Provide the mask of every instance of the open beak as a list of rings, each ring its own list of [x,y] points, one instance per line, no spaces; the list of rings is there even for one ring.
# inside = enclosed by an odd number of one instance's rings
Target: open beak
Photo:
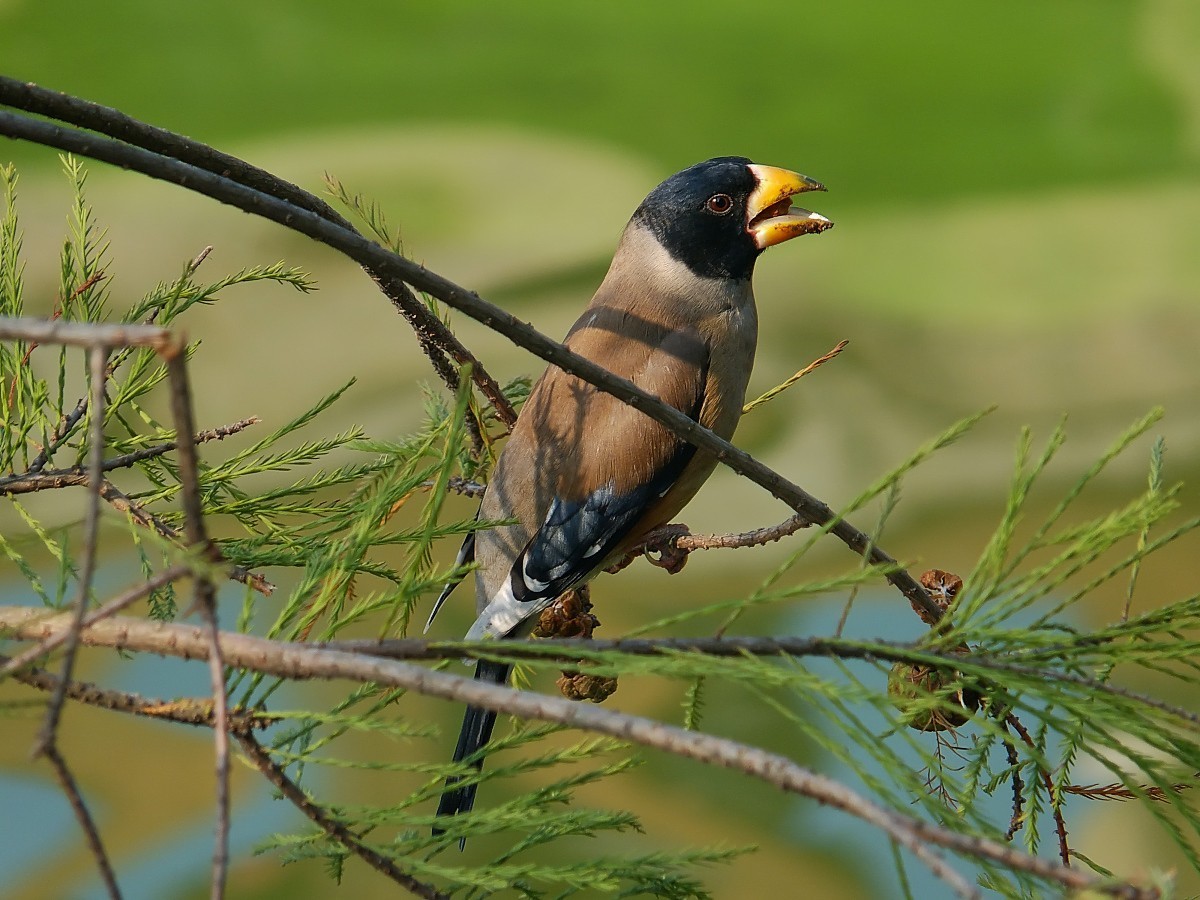
[[[747,206],[747,229],[761,250],[803,234],[818,233],[832,227],[834,223],[818,213],[792,206],[789,199],[797,194],[809,191],[824,191],[825,187],[820,183],[803,175],[779,168],[751,163],[749,168],[757,180],[757,186],[750,195]]]

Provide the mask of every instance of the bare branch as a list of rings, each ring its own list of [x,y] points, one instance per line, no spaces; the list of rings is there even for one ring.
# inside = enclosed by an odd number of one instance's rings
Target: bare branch
[[[486,485],[481,483],[465,479],[460,476],[451,476],[447,483],[447,488],[457,493],[472,497],[478,497],[482,496],[486,489]],[[436,484],[432,481],[424,482],[422,486],[430,488]]]
[[[0,489],[6,495],[19,495],[72,486],[86,486],[90,483],[86,470],[61,470],[49,473],[34,472],[32,464],[28,473],[8,476],[0,482]],[[85,405],[82,411],[86,411]]]
[[[72,618],[72,625],[66,636],[61,686],[54,693],[47,708],[45,720],[32,752],[34,758],[55,747],[58,726],[65,695],[65,688],[71,677],[81,629],[87,607],[96,565],[100,499],[99,492],[104,441],[105,370],[109,351],[107,344],[97,343],[90,345],[88,358],[91,383],[91,425],[89,437],[89,472],[91,484],[85,519],[85,541],[78,596]]]
[[[903,836],[893,836],[893,840],[910,851],[913,855],[927,866],[932,873],[950,886],[956,895],[967,900],[983,900],[984,896],[981,891],[972,885],[961,875],[947,864],[941,856],[932,852],[917,834]]]
[[[885,577],[915,605],[936,619],[942,614],[919,583],[880,548],[872,545],[867,535],[840,518],[826,504],[658,398],[550,339],[509,313],[439,275],[363,237],[357,232],[289,203],[207,171],[126,144],[0,110],[0,133],[136,170],[151,177],[173,183],[293,229],[344,253],[380,279],[403,281],[439,299],[552,364],[596,386],[655,420],[680,438],[706,452],[741,475],[758,484],[813,523],[825,527],[853,550],[888,570]]]
[[[51,764],[76,817],[84,831],[90,851],[97,864],[109,896],[115,900],[120,900],[121,894],[113,869],[103,846],[99,832],[87,808],[77,784],[65,761],[55,743],[52,742],[41,752]]]
[[[503,645],[424,641],[419,639],[339,640],[311,644],[316,647],[409,660],[430,660],[464,658],[519,659],[585,664],[581,657],[610,651],[635,655],[676,655],[689,652],[709,656],[818,656],[869,661],[905,662],[938,660],[952,670],[975,662],[999,677],[1007,674],[1040,680],[1047,680],[1122,697],[1161,711],[1195,726],[1200,726],[1200,713],[1102,680],[1038,666],[1009,663],[986,653],[976,654],[954,650],[937,650],[923,644],[876,640],[867,642],[818,637],[704,637],[700,638],[629,638],[605,640],[557,639],[551,641],[506,641]],[[0,610],[0,625],[5,619]]]
[[[89,323],[47,319],[0,317],[0,339],[14,339],[63,344],[87,348],[123,346],[149,347],[161,353],[175,341],[170,331],[161,327],[119,323]]]
[[[798,514],[778,524],[741,533],[727,534],[694,534],[690,532],[675,537],[671,543],[674,548],[685,551],[753,547],[777,541],[813,524]]]
[[[41,449],[29,466],[29,473],[39,473],[48,463],[50,458],[63,442],[86,412],[87,406],[87,397],[80,399],[71,412],[64,416],[53,432],[47,445]]]
[[[104,480],[101,486],[101,495],[113,508],[126,513],[139,524],[154,531],[169,540],[182,543],[182,539],[178,532],[159,517],[131,499],[108,480]],[[228,566],[228,578],[246,585],[265,596],[272,596],[276,586],[260,575],[252,572],[239,565]]]
[[[813,524],[808,518],[802,515],[796,515],[779,524],[741,533],[717,534],[693,534],[686,525],[677,523],[668,524],[650,531],[641,543],[629,550],[623,558],[605,569],[609,573],[621,570],[643,555],[653,564],[674,574],[682,569],[690,553],[698,550],[733,549],[764,545],[779,540]],[[660,554],[657,559],[650,554]]]
[[[187,725],[213,728],[216,724],[215,710],[211,698],[177,698],[169,700],[144,697],[136,693],[103,688],[91,683],[72,680],[66,686],[66,696],[71,699],[98,708]],[[266,728],[280,719],[277,715],[234,708],[228,716],[228,729],[231,733]],[[57,689],[61,679],[43,669],[27,668],[16,672],[13,676],[15,680],[41,691],[52,692]],[[12,662],[5,657],[0,656],[0,663]]]
[[[146,459],[157,457],[178,449],[179,444],[176,440],[141,449],[106,460],[103,467],[106,472],[119,468],[126,468]],[[192,444],[199,445],[214,440],[221,440],[262,422],[259,416],[251,416],[230,424],[198,432],[193,435]],[[0,479],[0,491],[4,482]]]
[[[396,687],[525,718],[553,722],[613,736],[707,764],[727,767],[841,810],[874,825],[905,846],[915,839],[956,853],[988,860],[1076,890],[1088,889],[1131,900],[1148,900],[1158,893],[1131,883],[1099,880],[1085,873],[1021,852],[989,838],[965,834],[886,809],[837,782],[796,764],[791,759],[739,742],[690,731],[641,717],[626,715],[556,697],[534,694],[395,661],[224,632],[218,636],[223,658],[228,665],[287,678],[345,679]],[[115,617],[84,630],[82,640],[89,644],[208,660],[213,636],[207,628]],[[46,617],[39,611],[0,607],[0,622],[21,639],[41,639],[68,626],[69,616]]]
[[[1069,866],[1072,853],[1069,847],[1067,830],[1061,807],[1061,801],[1057,794],[1050,773],[1035,763],[1039,779],[1047,793],[1058,840],[1060,858],[1065,866]],[[1036,750],[1036,745],[1027,730],[1017,717],[1010,713],[1004,719],[1004,724],[1017,733],[1027,746]]]
[[[1005,834],[1005,839],[1011,841],[1024,822],[1023,809],[1023,796],[1024,784],[1019,771],[1020,759],[1015,746],[1011,741],[1005,741],[1004,746],[1007,760],[1011,769],[1011,784],[1013,796],[1012,809],[1009,827]]]

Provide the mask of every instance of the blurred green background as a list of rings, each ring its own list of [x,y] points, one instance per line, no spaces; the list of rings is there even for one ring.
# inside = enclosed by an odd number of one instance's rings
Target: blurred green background
[[[711,155],[738,154],[807,173],[830,187],[810,203],[838,223],[831,233],[786,244],[763,257],[756,281],[764,330],[751,393],[763,391],[847,337],[846,354],[743,423],[738,442],[836,507],[953,420],[990,404],[1000,408],[967,439],[911,477],[884,546],[918,568],[968,569],[999,514],[1018,428],[1030,423],[1043,438],[1065,412],[1072,437],[1054,471],[1064,481],[1094,459],[1124,426],[1154,405],[1167,407],[1168,477],[1190,481],[1183,501],[1194,510],[1200,494],[1200,11],[1194,0],[1015,0],[1009,3],[672,4],[227,2],[188,6],[144,0],[57,4],[0,0],[0,71],[92,99],[222,148],[319,192],[324,171],[381,202],[413,257],[559,337],[598,284],[624,221],[647,191],[668,174]],[[410,334],[357,268],[297,236],[197,197],[93,164],[90,197],[113,242],[113,297],[132,300],[210,243],[209,275],[280,258],[312,270],[322,289],[314,295],[251,287],[191,316],[190,333],[204,340],[195,375],[201,428],[260,414],[271,428],[353,374],[361,381],[322,428],[358,423],[380,438],[405,434],[419,423],[417,380],[433,380]],[[749,897],[791,883],[822,897],[890,896],[887,845],[815,840],[787,824],[797,802],[708,771],[653,762],[593,801],[630,804],[645,818],[647,845],[758,844],[762,852],[708,873],[717,897]],[[207,850],[210,810],[206,737],[74,709],[68,717],[86,751],[74,754],[121,872],[153,868],[167,842],[195,850],[173,857],[171,887],[141,887],[141,896],[202,894]],[[643,605],[600,607],[609,637],[674,604],[748,591],[783,550],[697,557],[677,579],[637,565],[595,593],[645,598]],[[50,311],[69,194],[52,151],[2,141],[0,159],[19,163],[30,312]],[[6,896],[58,898],[95,888],[83,846],[66,812],[26,828],[27,852],[4,855]],[[1082,806],[1071,823],[1078,847],[1125,873],[1172,863],[1118,806]],[[683,516],[696,531],[740,530],[780,520],[787,512],[761,490],[722,471]],[[33,808],[55,797],[45,769],[25,763],[34,718],[5,722],[0,749],[0,809]],[[334,892],[314,863],[280,868],[241,849],[233,876],[232,897],[326,896]],[[1196,539],[1166,552],[1142,573],[1143,603],[1196,592]],[[470,322],[458,321],[460,334],[501,379],[539,371],[540,363]],[[1085,501],[1098,509],[1141,488],[1146,454],[1117,466]],[[665,687],[619,698],[621,708],[677,717],[678,690]],[[786,737],[755,734],[771,717],[716,713],[722,731],[787,748]],[[384,881],[352,866],[343,894],[388,895]],[[827,547],[806,573],[852,564],[841,547]],[[755,619],[752,629],[805,628],[802,609],[788,622]],[[900,609],[885,637],[917,633]],[[450,730],[458,712],[431,705],[428,713]],[[1097,597],[1096,620],[1109,616],[1115,592]],[[441,627],[450,635],[467,624],[465,607]],[[284,810],[278,823],[264,813],[267,831],[297,826]],[[116,660],[95,659],[92,674],[118,671]],[[873,602],[892,612],[898,598],[882,592]],[[116,585],[132,576],[110,563]]]

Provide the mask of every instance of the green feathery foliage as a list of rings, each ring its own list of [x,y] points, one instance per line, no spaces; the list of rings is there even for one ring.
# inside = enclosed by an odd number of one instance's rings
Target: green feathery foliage
[[[784,655],[578,651],[578,671],[619,677],[626,689],[644,680],[670,681],[682,705],[681,724],[697,731],[728,696],[772,719],[791,743],[806,746],[853,787],[887,807],[963,833],[1004,841],[1012,832],[1029,851],[1055,856],[1066,803],[1126,799],[1141,805],[1197,871],[1200,821],[1188,795],[1200,765],[1200,718],[1179,701],[1145,697],[1124,686],[1154,684],[1156,697],[1191,698],[1200,682],[1200,595],[1139,609],[1134,590],[1143,561],[1200,524],[1179,518],[1179,487],[1165,481],[1162,442],[1153,444],[1147,488],[1104,515],[1075,515],[1076,501],[1112,461],[1130,452],[1162,415],[1156,411],[1133,425],[1071,485],[1049,515],[1034,521],[1031,502],[1067,437],[1061,424],[1038,452],[1028,431],[1022,435],[1000,522],[938,624],[910,642],[844,636],[842,626],[807,653]],[[588,856],[575,837],[640,833],[636,810],[585,808],[572,799],[581,786],[621,776],[643,758],[622,742],[519,721],[497,729],[484,770],[444,761],[448,740],[412,713],[414,699],[401,690],[360,683],[321,708],[297,708],[279,679],[236,669],[227,674],[231,702],[277,717],[262,741],[277,764],[308,790],[310,771],[336,770],[382,788],[370,804],[309,791],[312,804],[405,872],[457,897],[707,896],[701,869],[750,850],[733,847],[648,852],[636,839],[603,843],[604,853]],[[322,435],[320,416],[352,388],[352,381],[293,411],[289,421],[238,449],[205,452],[200,474],[204,511],[228,561],[287,585],[269,600],[247,587],[236,627],[292,642],[406,634],[419,606],[464,570],[436,564],[433,547],[494,523],[448,518],[444,503],[452,478],[487,479],[499,425],[461,372],[455,396],[427,389],[424,425],[403,440],[383,441],[355,430]],[[120,522],[145,576],[179,558],[178,474],[171,452],[148,452],[176,437],[152,415],[167,375],[152,351],[124,348],[110,357],[105,459],[131,458],[107,470],[129,504],[107,518]],[[29,365],[35,347],[0,343],[0,460],[9,481],[57,472],[81,472],[87,440],[86,375],[77,354],[64,349],[48,377]],[[195,260],[122,313],[113,311],[105,237],[84,200],[85,172],[70,158],[64,163],[77,195],[62,256],[59,315],[70,320],[172,323],[239,286],[267,280],[312,290],[305,275],[276,263],[200,282]],[[816,580],[800,565],[830,529],[812,528],[749,596],[728,598],[647,623],[638,634],[672,635],[683,622],[728,636],[749,609],[785,612],[816,597],[843,607],[853,634],[856,593],[881,583],[886,570],[860,564]],[[73,528],[47,527],[13,494],[6,498],[22,528],[6,529],[0,547],[42,604],[57,609],[74,596]],[[906,475],[968,432],[983,412],[953,425],[863,491],[841,514],[880,507],[872,540],[880,544]],[[22,313],[22,246],[16,211],[16,174],[3,169],[5,208],[0,227],[0,315]],[[286,862],[316,859],[338,880],[352,853],[314,825],[263,844]],[[432,833],[434,802],[450,776],[508,789]],[[959,860],[985,888],[1012,897],[1046,895],[1050,882],[991,863]],[[1120,578],[1126,582],[1126,612],[1105,626],[1087,628],[1075,613],[1099,588]],[[379,208],[330,181],[332,191],[386,244],[399,246]],[[561,669],[547,641],[519,660],[529,674]],[[489,859],[455,852],[459,839],[502,835]],[[912,859],[891,845],[901,895],[913,897]],[[1109,771],[1112,785],[1078,785],[1074,775],[1085,760]],[[150,598],[148,614],[169,619],[176,611],[175,595],[166,588]],[[502,642],[483,646],[488,658],[517,662]],[[484,447],[472,446],[468,417],[484,426]],[[505,389],[518,405],[529,390],[524,380]],[[1104,862],[1076,857],[1102,875]]]
[[[296,411],[288,421],[239,449],[201,453],[200,476],[204,514],[227,560],[280,581],[292,571],[282,602],[246,589],[236,627],[290,640],[325,640],[362,626],[383,636],[405,635],[416,604],[465,571],[436,565],[430,550],[437,541],[459,541],[480,522],[441,520],[449,479],[486,474],[495,454],[488,442],[481,456],[471,448],[464,425],[468,412],[493,430],[497,420],[467,389],[469,378],[459,377],[463,388],[448,402],[434,390],[426,390],[426,423],[418,432],[398,442],[370,439],[356,428],[330,437],[319,434],[319,417],[352,387],[352,381]],[[731,858],[737,850],[689,850],[555,863],[535,853],[559,838],[641,829],[629,812],[580,809],[566,805],[577,787],[621,774],[639,761],[621,742],[594,738],[522,754],[560,729],[542,726],[518,728],[494,742],[495,758],[484,779],[505,780],[533,772],[545,772],[540,789],[455,824],[478,834],[519,830],[525,835],[488,866],[435,861],[447,838],[432,839],[430,805],[451,767],[437,758],[445,747],[433,728],[403,715],[404,692],[361,684],[328,709],[278,709],[280,680],[234,669],[227,679],[231,700],[244,708],[269,709],[276,723],[269,732],[272,757],[302,783],[308,766],[390,776],[409,773],[423,785],[399,802],[371,807],[313,799],[328,815],[369,838],[377,852],[399,861],[406,872],[478,895],[509,889],[528,896],[570,896],[590,890],[669,897],[705,896],[694,867]],[[119,486],[129,508],[105,518],[122,522],[142,575],[148,576],[181,557],[178,471],[170,451],[150,453],[176,437],[153,413],[166,389],[166,369],[150,349],[116,348],[109,360],[105,475]],[[178,280],[157,285],[122,313],[110,301],[108,244],[84,198],[87,174],[78,162],[66,157],[64,165],[75,192],[55,316],[82,322],[138,322],[169,326],[197,307],[219,302],[231,288],[267,280],[309,291],[314,287],[303,273],[280,264],[250,268],[203,283],[196,276],[204,257],[185,264]],[[87,374],[77,351],[57,349],[60,364],[47,380],[28,364],[35,348],[0,343],[0,384],[4,389],[0,459],[11,474],[2,482],[59,472],[81,474],[86,456],[87,406]],[[76,596],[71,527],[46,527],[12,494],[7,499],[27,533],[5,528],[0,546],[42,603],[59,609]],[[0,315],[22,316],[22,238],[17,216],[15,171],[4,169],[5,214],[0,227]],[[324,858],[332,876],[339,877],[347,852],[321,830],[269,840],[285,860]],[[382,737],[397,755],[363,760],[345,739],[358,734]],[[170,586],[151,596],[146,612],[168,620],[177,612]],[[504,388],[517,405],[529,392],[523,378]],[[398,525],[398,512],[407,506],[420,510]],[[429,747],[420,759],[411,756],[413,742]]]

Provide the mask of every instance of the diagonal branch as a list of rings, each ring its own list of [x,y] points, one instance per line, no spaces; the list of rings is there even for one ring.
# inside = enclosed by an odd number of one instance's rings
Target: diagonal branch
[[[838,356],[849,344],[849,340],[843,339],[829,351],[789,377],[785,381],[769,390],[754,400],[744,404],[742,412],[745,414],[766,403],[797,383],[804,377]]]
[[[179,443],[177,439],[137,450],[106,460],[103,467],[105,471],[132,466],[138,462],[163,455],[178,449]],[[262,422],[259,416],[251,416],[230,424],[198,432],[193,435],[192,443],[197,445],[214,440],[221,440]],[[0,480],[0,490],[4,483]]]
[[[306,793],[279,767],[253,735],[247,732],[239,732],[236,736],[244,751],[251,761],[268,780],[302,813],[335,840],[375,869],[415,895],[430,900],[448,900],[447,896],[429,885],[402,871],[390,860],[362,842],[345,826],[331,817],[308,797]]]
[[[0,493],[19,494],[65,486],[73,482],[60,479],[87,474],[85,468],[81,466],[49,470],[42,468],[35,470],[32,464],[26,473],[0,477]],[[178,441],[169,441],[140,449],[105,460],[101,469],[106,472],[121,468],[128,468],[139,462],[164,455],[178,448]],[[222,440],[262,421],[258,416],[252,416],[237,422],[195,433],[192,443],[199,444],[214,440]]]
[[[88,348],[89,377],[91,392],[91,419],[88,436],[90,489],[85,518],[85,540],[82,569],[79,578],[79,592],[74,611],[69,614],[70,626],[61,632],[66,648],[63,663],[63,672],[48,702],[44,721],[32,751],[34,757],[44,756],[50,763],[84,833],[91,853],[97,864],[110,897],[119,899],[121,894],[98,830],[72,774],[58,747],[58,729],[75,661],[96,568],[100,502],[99,487],[103,460],[106,368],[109,352],[108,345],[97,343]]]
[[[143,123],[117,110],[5,76],[0,76],[0,103],[98,132],[133,146],[183,162],[289,204],[354,233],[354,227],[320,198],[266,171],[186,137]],[[366,268],[367,273],[410,324],[424,353],[452,392],[458,391],[458,372],[446,362],[447,357],[459,367],[471,365],[471,377],[507,428],[515,424],[516,412],[487,370],[436,315],[416,298],[404,280]]]
[[[55,743],[52,743],[41,751],[50,763],[76,817],[84,831],[90,852],[96,861],[107,891],[112,900],[119,900],[122,896],[113,870],[104,847],[98,830],[72,774]]]
[[[71,412],[64,416],[55,429],[46,445],[41,450],[30,464],[28,471],[32,473],[40,473],[48,463],[51,457],[68,437],[76,425],[86,412],[87,408],[87,398],[81,398]]]
[[[813,523],[826,528],[856,552],[888,570],[885,577],[917,607],[936,620],[942,613],[919,583],[862,532],[840,517],[826,504],[658,398],[595,363],[572,352],[500,308],[439,275],[364,238],[361,234],[295,205],[182,162],[131,145],[0,110],[0,133],[53,147],[137,171],[154,178],[170,182],[298,231],[343,253],[379,278],[403,281],[453,307],[552,364],[604,390],[655,420],[680,438],[715,457],[719,461],[764,488]]]
[[[285,678],[343,679],[404,689],[524,718],[558,723],[619,738],[710,765],[726,767],[848,813],[876,827],[906,847],[914,840],[958,854],[983,859],[1050,881],[1070,890],[1091,890],[1129,900],[1149,900],[1158,896],[1157,890],[1125,882],[1098,879],[1086,873],[1020,851],[985,836],[965,834],[885,808],[840,783],[795,763],[791,759],[753,746],[559,698],[530,693],[404,663],[222,631],[218,641],[226,664]],[[121,618],[103,621],[85,630],[81,638],[87,644],[208,660],[213,637],[207,628]],[[0,620],[18,638],[39,640],[68,626],[68,616],[45,617],[36,609],[23,616],[20,609],[0,609]]]
[[[145,697],[136,693],[103,688],[91,683],[72,680],[67,684],[66,697],[94,707],[165,721],[203,727],[216,727],[216,718],[211,698],[177,698],[170,700]],[[269,713],[238,708],[231,711],[227,722],[230,733],[268,728],[280,718]],[[39,690],[51,692],[57,689],[60,678],[42,669],[27,668],[12,675],[15,680]],[[10,661],[0,654],[0,665]]]

